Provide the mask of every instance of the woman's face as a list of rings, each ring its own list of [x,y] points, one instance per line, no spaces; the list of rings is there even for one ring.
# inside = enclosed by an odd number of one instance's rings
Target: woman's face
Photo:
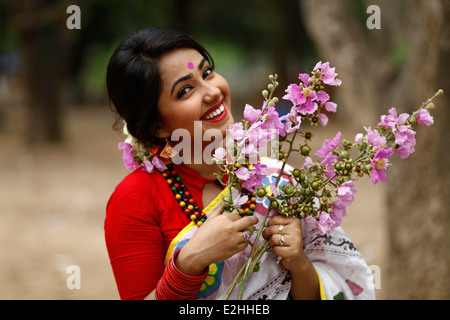
[[[162,118],[157,136],[165,138],[170,137],[175,129],[187,129],[191,135],[191,139],[202,139],[202,137],[194,137],[194,122],[199,121],[202,125],[202,134],[209,129],[219,129],[224,137],[228,128],[234,121],[231,111],[230,90],[227,81],[213,70],[206,59],[197,51],[193,49],[178,49],[163,56],[159,65],[162,83],[162,91],[158,101],[158,107]]]

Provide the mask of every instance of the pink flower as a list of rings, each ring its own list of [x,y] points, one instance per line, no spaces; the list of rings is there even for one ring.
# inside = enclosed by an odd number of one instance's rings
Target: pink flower
[[[239,179],[244,180],[243,185],[248,190],[252,190],[256,187],[263,187],[262,179],[264,179],[267,175],[267,166],[262,164],[258,162],[258,163],[254,164],[252,171],[244,167],[239,168],[235,173]]]
[[[301,122],[301,118],[295,108],[291,108],[291,112],[281,117],[280,118],[281,121],[285,121],[284,128],[284,129],[287,133],[291,133],[299,129]]]
[[[391,108],[388,112],[389,112],[389,115],[382,115],[380,119],[382,121],[377,125],[384,128],[388,128],[394,131],[396,127],[396,126],[401,125],[410,117],[407,113],[403,113],[399,116],[397,116],[397,111],[395,108]]]
[[[315,155],[323,159],[320,164],[328,169],[324,174],[327,178],[331,178],[334,174],[334,169],[333,165],[335,161],[339,161],[339,157],[331,153],[339,146],[341,137],[341,133],[340,130],[332,140],[326,138],[323,143],[322,148],[317,151]]]
[[[249,171],[246,167],[242,167],[235,171],[236,176],[240,179],[242,180],[246,180],[250,178],[251,174],[250,173],[250,169]]]
[[[155,168],[154,169],[154,165],[150,162],[152,161],[146,160],[144,161],[145,169],[148,173],[153,173]]]
[[[324,175],[329,179],[333,177],[334,173],[334,163],[339,161],[340,160],[338,156],[334,155],[330,152],[319,164],[323,166],[328,170],[324,172]]]
[[[314,113],[318,109],[318,105],[314,102],[317,98],[316,92],[309,87],[302,88],[296,84],[290,84],[286,90],[286,94],[283,99],[291,101],[293,105],[297,107],[298,112],[304,115]]]
[[[336,225],[336,226],[340,226],[342,223],[342,219],[347,216],[346,207],[341,204],[343,203],[339,200],[337,200],[333,206],[332,204],[333,213],[331,214],[331,218],[332,218]]]
[[[261,110],[257,109],[255,109],[250,105],[246,104],[243,115],[244,115],[244,119],[252,123],[256,122],[256,121],[261,113]]]
[[[126,168],[129,170],[134,170],[140,167],[141,167],[141,165],[135,161],[134,153],[132,145],[128,143],[124,142],[120,142],[117,147],[121,150],[123,150],[123,154],[122,159]]]
[[[433,124],[434,122],[434,120],[427,109],[423,109],[419,111],[419,112],[416,116],[417,121],[419,125],[424,125],[429,126]]]
[[[168,169],[167,168],[165,164],[159,157],[155,156],[154,156],[151,161],[147,160],[144,161],[145,166],[145,170],[150,173],[153,173],[155,169],[156,169],[161,172],[162,172]]]
[[[300,79],[306,87],[307,86],[309,85],[309,81],[310,77],[308,74],[304,73],[300,73],[298,77],[298,79]]]
[[[302,88],[298,85],[293,83],[289,85],[287,89],[285,91],[287,94],[282,98],[284,99],[292,102],[293,105],[296,106],[300,105],[306,102],[306,98],[303,96],[302,92]]]
[[[241,206],[242,205],[248,201],[248,196],[246,195],[242,196],[237,189],[232,189],[232,199],[233,203],[237,206]]]
[[[325,139],[322,145],[322,148],[318,150],[315,154],[315,155],[319,157],[324,158],[333,151],[339,146],[342,133],[339,130],[336,135],[332,140],[328,139]]]
[[[261,125],[261,128],[267,130],[272,130],[281,136],[285,136],[284,128],[284,124],[282,123],[278,113],[275,107],[269,107],[268,109],[264,110],[262,118],[264,120]]]
[[[338,196],[342,202],[342,204],[346,207],[352,204],[354,200],[355,194],[357,193],[357,189],[354,188],[354,182],[355,181],[351,180],[341,184],[338,188],[337,193]]]
[[[166,170],[167,170],[167,166],[165,164],[159,157],[155,156],[154,156],[152,160],[152,163],[158,171],[162,172]]]
[[[324,90],[320,90],[322,91],[316,93],[317,98],[317,102],[318,101],[323,105],[325,105],[326,102],[329,101],[330,97]]]
[[[386,138],[380,134],[381,133],[377,130],[373,130],[369,128],[369,129],[365,130],[367,131],[367,139],[368,143],[374,146],[378,147],[382,145],[382,144],[386,144]]]
[[[328,118],[325,114],[321,113],[318,114],[318,115],[320,123],[325,127],[327,124],[329,119]]]
[[[271,191],[274,196],[279,196],[280,194],[278,190],[278,189],[274,183],[270,183],[270,185],[269,186]]]
[[[329,112],[335,113],[337,110],[337,104],[333,102],[332,102],[329,101],[324,104],[325,109]]]
[[[355,139],[355,143],[362,143],[363,139],[363,137],[364,137],[362,133],[358,133],[357,135],[356,133]]]
[[[336,226],[336,223],[331,217],[328,213],[324,213],[324,212],[320,214],[320,215],[316,225],[320,233],[324,234],[326,233],[331,234],[334,230]]]
[[[240,140],[244,139],[245,134],[243,124],[241,123],[236,123],[229,125],[229,126],[228,130],[231,135],[232,139],[238,141],[242,141]]]
[[[372,171],[371,175],[371,179],[374,184],[377,184],[379,181],[384,182],[387,180],[387,176],[385,171],[383,170],[386,170],[389,164],[388,158],[393,154],[393,149],[391,148],[387,149],[381,148],[379,148],[376,152],[373,159],[371,161]]]
[[[328,85],[333,86],[340,86],[342,83],[342,81],[336,78],[338,76],[335,72],[335,68],[331,68],[329,62],[323,63],[321,61],[316,64],[316,65],[313,70],[314,71],[320,70],[323,74],[323,82]]]
[[[313,164],[313,161],[311,157],[306,157],[303,165],[303,168],[311,168]]]
[[[330,217],[335,221],[337,226],[341,225],[343,216],[344,218],[347,214],[345,208],[352,204],[355,196],[358,190],[354,188],[354,184],[353,180],[350,180],[341,184],[337,191],[338,198],[332,206],[333,212]]]
[[[416,132],[412,130],[411,130],[409,126],[403,125],[404,126],[399,126],[397,131],[395,134],[395,142],[397,146],[396,150],[402,160],[403,159],[407,158],[415,151],[415,147],[416,141],[415,136]]]

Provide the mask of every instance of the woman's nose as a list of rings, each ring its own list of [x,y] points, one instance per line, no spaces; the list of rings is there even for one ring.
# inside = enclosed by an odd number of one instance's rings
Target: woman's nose
[[[207,84],[206,86],[205,84],[204,102],[207,104],[218,102],[221,96],[221,92],[220,88],[216,86],[211,84]]]

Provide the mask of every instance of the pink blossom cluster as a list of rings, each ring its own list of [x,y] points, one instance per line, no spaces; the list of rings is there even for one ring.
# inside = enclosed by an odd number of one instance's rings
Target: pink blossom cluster
[[[144,171],[151,173],[153,173],[156,169],[161,172],[167,170],[165,163],[158,157],[154,156],[150,159],[143,159],[143,164],[138,163],[136,160],[136,151],[134,147],[130,143],[126,142],[121,142],[117,145],[119,150],[123,150],[122,159],[125,166],[128,170],[135,170],[140,168]]]
[[[332,206],[333,212],[330,214],[325,212],[321,212],[317,220],[311,216],[307,216],[305,219],[306,223],[312,226],[316,226],[320,233],[332,233],[334,229],[342,224],[342,219],[347,215],[346,208],[352,204],[354,200],[357,190],[354,186],[354,180],[350,180],[343,183],[338,187],[337,192],[337,196],[338,198]]]
[[[297,114],[304,115],[308,115],[317,114],[320,122],[323,126],[326,126],[328,122],[328,118],[326,114],[322,112],[324,108],[328,112],[336,113],[337,107],[336,103],[329,101],[330,97],[323,89],[323,84],[331,86],[340,86],[342,82],[336,78],[335,68],[331,68],[329,62],[324,63],[318,62],[314,68],[311,76],[305,73],[300,73],[298,78],[302,81],[298,84],[290,84],[286,90],[286,95],[282,98],[289,101],[294,105],[289,116],[292,117]]]
[[[396,108],[391,108],[388,115],[382,115],[378,124],[379,130],[365,129],[367,133],[365,137],[361,134],[357,134],[355,138],[355,143],[362,143],[364,138],[371,147],[374,152],[371,158],[370,164],[372,169],[371,174],[371,179],[374,184],[380,182],[385,182],[387,178],[386,170],[389,165],[389,158],[393,155],[394,151],[398,153],[401,159],[407,159],[415,150],[416,141],[415,136],[416,132],[412,128],[410,123],[411,116],[406,113],[398,114]],[[428,126],[433,124],[434,120],[427,109],[421,109],[415,116],[418,125],[424,125]],[[380,130],[384,130],[388,134],[382,135]],[[388,148],[388,144],[394,145]],[[390,136],[389,132],[393,133]]]

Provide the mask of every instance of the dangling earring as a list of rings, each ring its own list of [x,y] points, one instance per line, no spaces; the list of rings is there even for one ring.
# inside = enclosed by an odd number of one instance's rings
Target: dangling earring
[[[174,157],[178,153],[173,147],[170,141],[166,138],[166,144],[162,151],[161,150],[160,157],[168,159]]]

